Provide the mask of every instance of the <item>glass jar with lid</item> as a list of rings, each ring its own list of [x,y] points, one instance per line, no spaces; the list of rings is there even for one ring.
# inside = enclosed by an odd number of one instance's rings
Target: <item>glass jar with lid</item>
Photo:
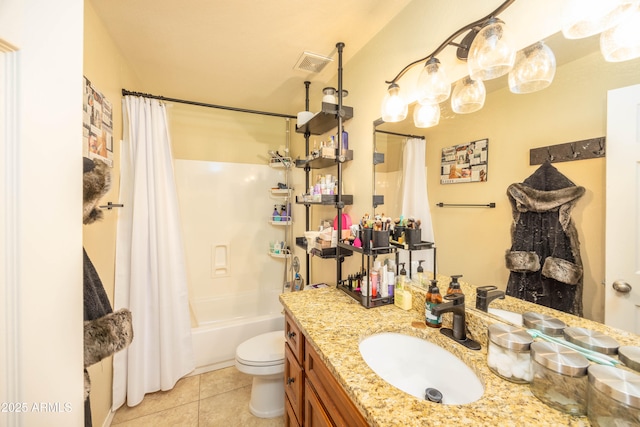
[[[529,383],[533,376],[531,368],[530,347],[532,343],[532,338],[524,329],[513,326],[500,323],[496,323],[488,326],[488,336],[489,340],[488,345],[487,362],[488,366],[493,373],[506,380],[517,383]]]
[[[626,426],[637,425],[640,421],[640,375],[633,372],[614,367],[594,364],[588,368],[588,409],[587,413],[590,423],[594,426]]]
[[[323,90],[323,95],[322,102],[333,104],[337,103],[336,93],[337,93],[336,89],[332,87],[325,87]]]
[[[531,390],[534,395],[550,407],[575,416],[582,416],[587,414],[587,370],[590,364],[585,357],[576,351],[555,343],[541,341],[530,344],[533,376],[531,383]]]

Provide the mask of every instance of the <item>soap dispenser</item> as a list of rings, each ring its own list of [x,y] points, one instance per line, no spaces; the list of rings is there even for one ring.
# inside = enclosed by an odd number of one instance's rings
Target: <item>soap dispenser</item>
[[[401,268],[399,276],[397,277],[396,284],[394,292],[395,296],[394,300],[394,304],[403,310],[407,310],[411,309],[412,305],[412,296],[411,292],[409,288],[409,284],[408,280],[406,276],[406,271],[404,267],[405,263],[400,263]]]
[[[428,282],[429,282],[427,278],[424,273],[424,268],[423,270],[422,264],[425,260],[419,260],[418,263],[419,263],[416,274],[415,281],[418,286],[423,289],[428,289],[429,287]]]
[[[437,284],[437,280],[431,280],[429,289],[426,295],[425,302],[425,317],[426,325],[433,328],[440,328],[442,325],[442,316],[440,315],[437,316],[432,314],[432,309],[437,305],[443,303],[443,298],[439,291]]]
[[[461,294],[463,293],[461,289],[460,285],[457,280],[459,280],[457,279],[463,276],[461,275],[452,275],[451,277],[451,281],[448,288],[446,293],[447,295],[454,294],[458,293]]]

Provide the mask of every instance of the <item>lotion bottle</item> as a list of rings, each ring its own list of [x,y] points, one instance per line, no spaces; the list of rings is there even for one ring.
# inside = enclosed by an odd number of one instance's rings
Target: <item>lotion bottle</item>
[[[410,285],[406,276],[406,271],[404,267],[404,263],[400,263],[401,267],[400,273],[396,280],[394,304],[404,310],[409,310],[412,306],[412,295],[409,287]]]

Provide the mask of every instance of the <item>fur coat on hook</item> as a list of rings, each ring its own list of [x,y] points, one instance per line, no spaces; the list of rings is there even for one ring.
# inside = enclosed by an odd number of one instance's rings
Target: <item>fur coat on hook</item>
[[[508,187],[507,194],[512,207],[513,220],[511,228],[512,247],[506,254],[506,267],[511,270],[506,291],[508,295],[575,315],[582,316],[583,267],[580,255],[578,234],[570,213],[585,192],[583,187],[577,186],[548,162],[545,163],[523,182],[513,184]]]
[[[84,319],[84,367],[85,427],[92,427],[89,396],[90,388],[90,379],[86,368],[123,349],[129,345],[133,338],[132,318],[129,310],[123,309],[113,312],[105,290],[98,274],[86,252],[83,247],[83,295],[84,305],[83,309]],[[90,224],[102,218],[103,214],[97,205],[99,201],[108,191],[110,187],[110,176],[108,166],[102,161],[83,158],[83,224]]]

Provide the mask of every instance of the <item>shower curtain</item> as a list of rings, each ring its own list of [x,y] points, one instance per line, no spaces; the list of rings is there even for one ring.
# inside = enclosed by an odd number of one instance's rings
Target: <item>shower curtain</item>
[[[195,368],[192,344],[185,260],[179,217],[179,210],[173,168],[165,105],[157,100],[142,97],[126,96],[123,101],[123,119],[124,139],[122,144],[121,165],[120,200],[125,206],[119,210],[116,247],[115,308],[128,307],[132,313],[134,336],[131,346],[114,356],[113,401],[114,410],[126,402],[130,407],[139,404],[146,393],[172,389],[177,381]]]
[[[421,220],[422,240],[435,243],[432,221],[427,192],[426,169],[425,158],[426,160],[426,141],[422,138],[407,138],[405,145],[403,155],[402,212],[405,218],[409,217],[413,217]],[[412,257],[413,261],[424,259],[423,267],[425,271],[434,271],[433,254],[432,250],[425,250],[421,251],[416,251]],[[411,266],[412,269],[416,266]]]

